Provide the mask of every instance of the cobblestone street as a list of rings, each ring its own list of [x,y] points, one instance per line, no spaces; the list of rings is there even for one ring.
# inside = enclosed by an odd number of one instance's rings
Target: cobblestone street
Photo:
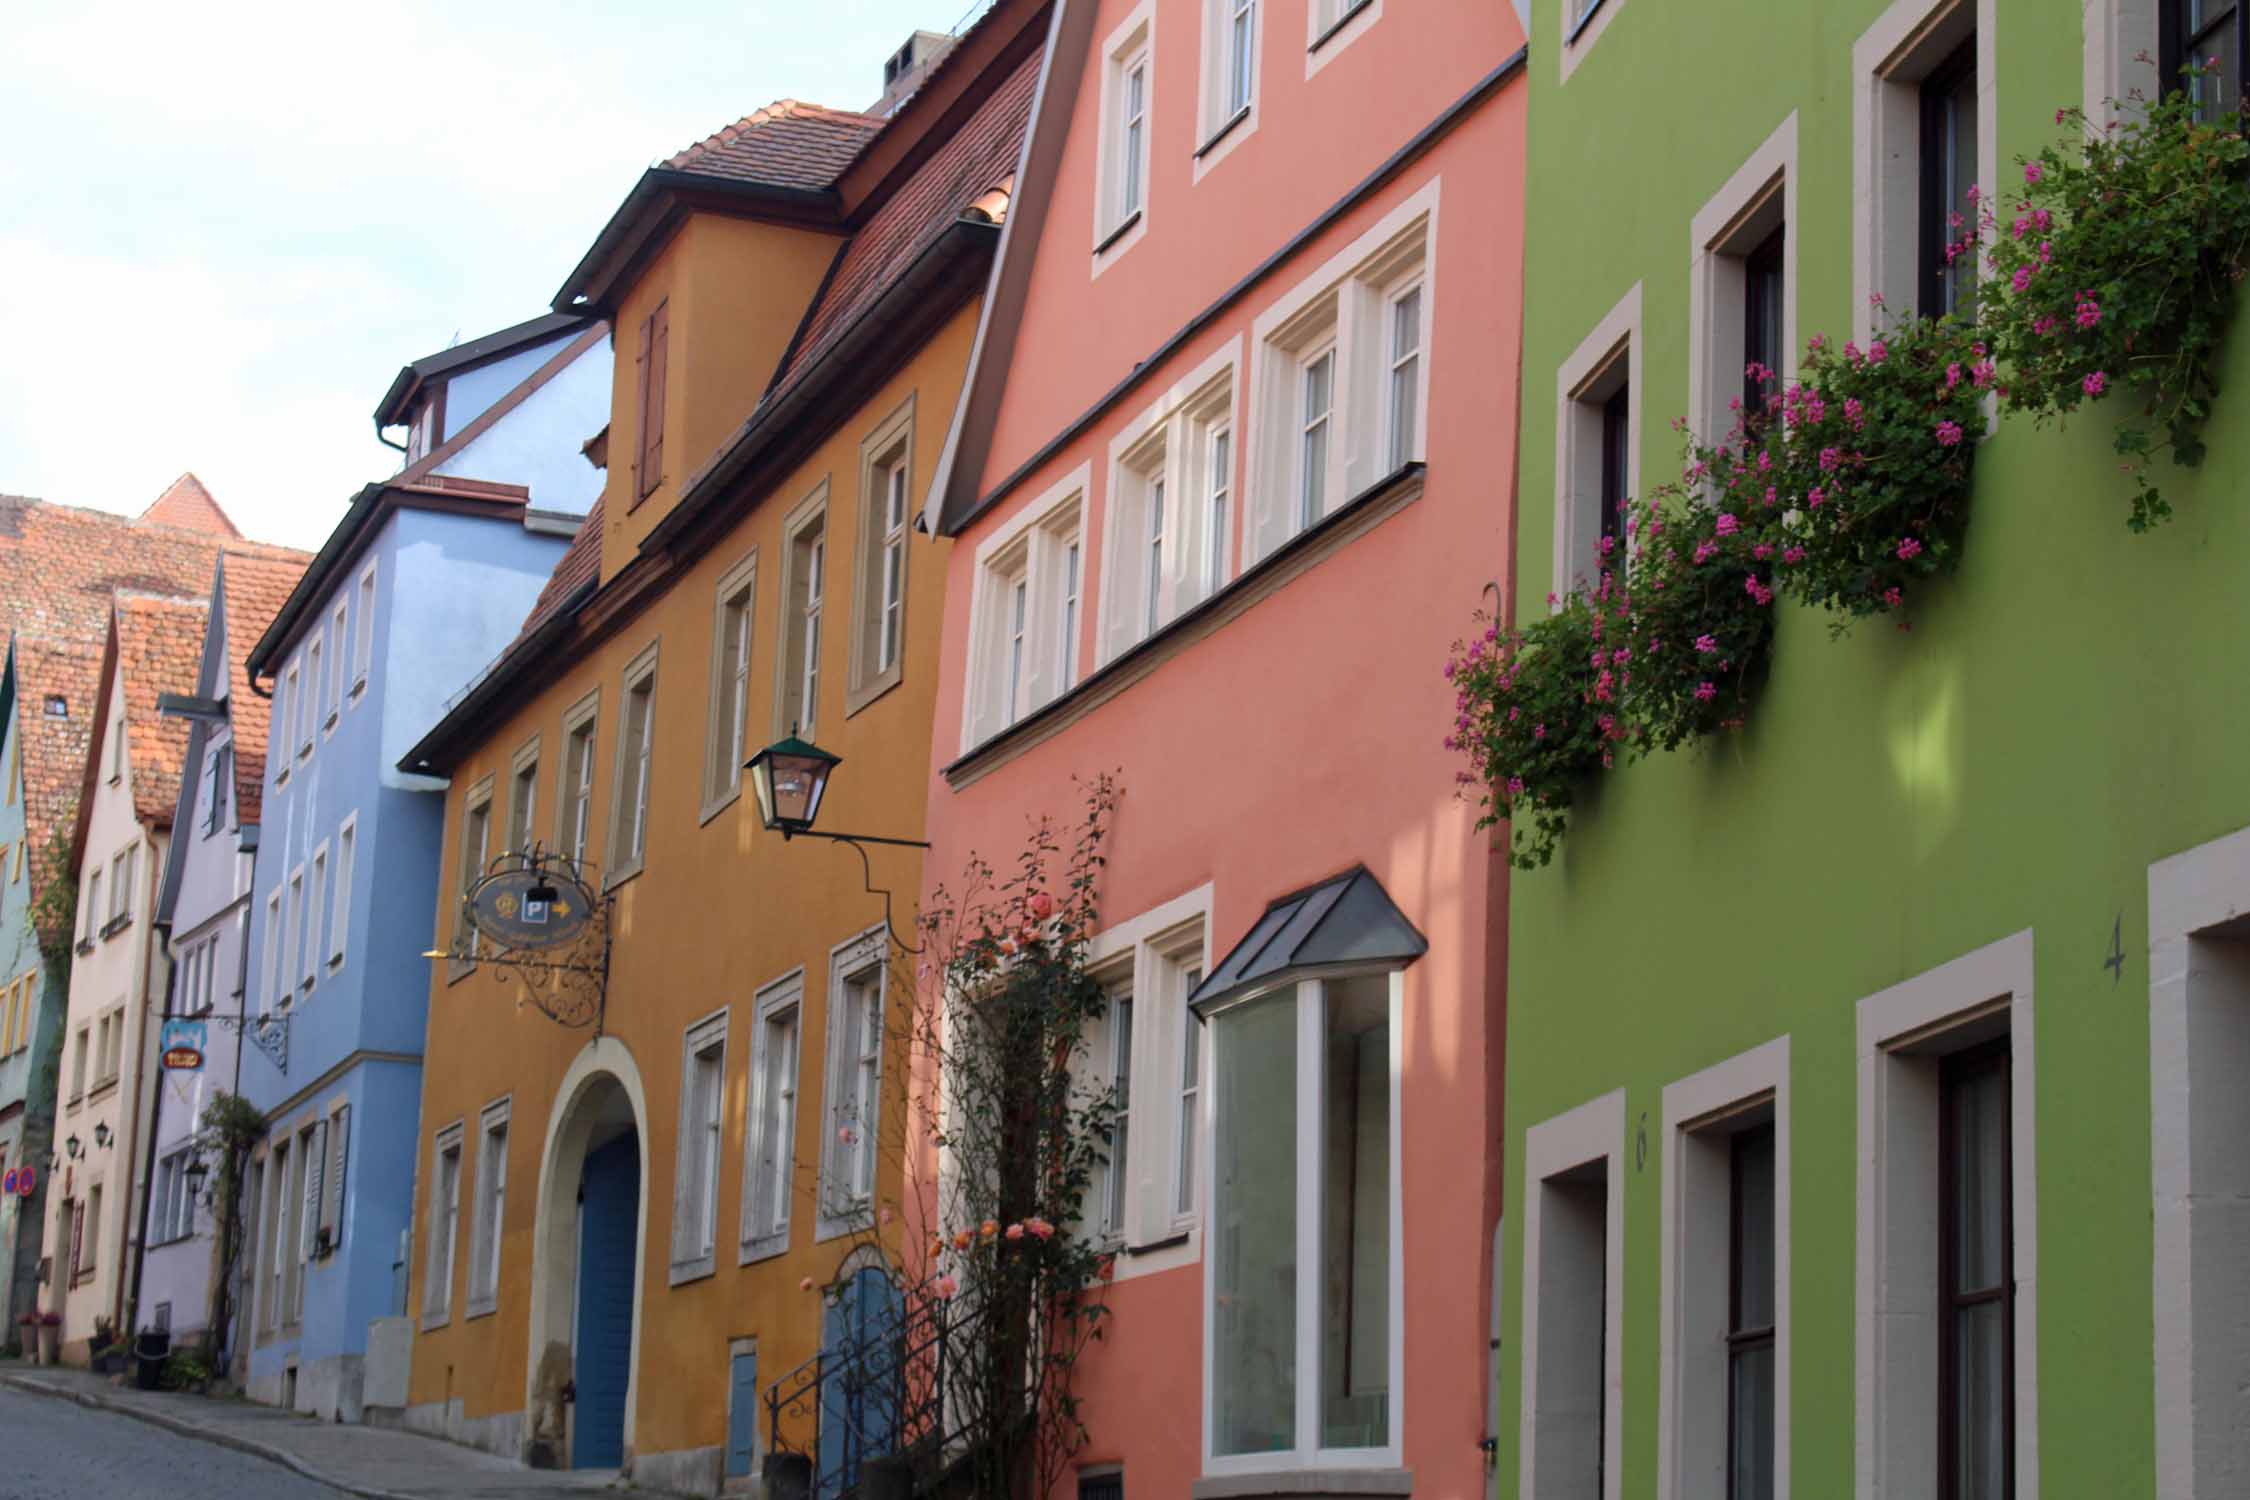
[[[163,1496],[223,1496],[230,1500],[336,1500],[343,1492],[304,1478],[276,1464],[233,1449],[178,1436],[121,1414],[88,1409],[67,1401],[0,1388],[0,1447],[8,1456],[0,1466],[0,1500],[48,1500],[72,1494],[129,1500]]]

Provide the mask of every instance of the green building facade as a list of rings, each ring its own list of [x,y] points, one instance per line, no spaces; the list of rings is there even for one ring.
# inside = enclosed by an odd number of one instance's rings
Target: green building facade
[[[2001,416],[1975,457],[1973,509],[1957,569],[1922,592],[1905,631],[1878,617],[1832,639],[1829,617],[1783,598],[1767,677],[1742,728],[1593,777],[1550,864],[1512,878],[1495,1493],[1544,1500],[1723,1497],[2250,1496],[2250,936],[2231,925],[2250,908],[2250,506],[2250,339],[2230,344],[2202,468],[2161,477],[2175,517],[2137,535],[2099,402],[2060,427]],[[1715,437],[1762,339],[1793,355],[1811,335],[1868,340],[1871,293],[1902,310],[1949,294],[1926,252],[1929,206],[1966,185],[2021,184],[2020,157],[2056,139],[2056,111],[2154,89],[2164,34],[2227,8],[2163,0],[1839,0],[1815,6],[1676,5],[1647,0],[1533,0],[1516,619],[1593,567],[1604,504],[1681,475],[1676,417]],[[2188,42],[2239,49],[2231,31]]]

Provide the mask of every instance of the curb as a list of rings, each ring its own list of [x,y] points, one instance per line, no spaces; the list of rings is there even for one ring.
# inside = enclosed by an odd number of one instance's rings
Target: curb
[[[94,1393],[75,1390],[13,1373],[0,1373],[0,1385],[34,1394],[71,1401],[88,1408],[122,1415],[188,1438],[230,1448],[287,1468],[301,1477],[365,1500],[418,1500],[403,1493],[354,1484],[312,1467],[285,1450],[234,1434],[219,1431],[126,1402],[112,1400]]]

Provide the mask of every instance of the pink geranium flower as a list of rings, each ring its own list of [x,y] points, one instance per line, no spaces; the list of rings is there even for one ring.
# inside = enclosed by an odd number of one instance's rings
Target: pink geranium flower
[[[2043,179],[2043,167],[2041,163],[2034,161],[2025,164],[2024,175],[2027,184],[2037,184]]]
[[[2088,397],[2101,397],[2106,389],[2106,374],[2098,370],[2087,374],[2082,382],[2082,389]]]
[[[1920,542],[1916,539],[1909,537],[1900,542],[1896,550],[1896,554],[1901,561],[1910,560],[1917,556],[1923,550]]]
[[[1947,419],[1940,422],[1936,430],[1936,438],[1940,445],[1948,447],[1958,445],[1963,439],[1964,431],[1959,423]]]

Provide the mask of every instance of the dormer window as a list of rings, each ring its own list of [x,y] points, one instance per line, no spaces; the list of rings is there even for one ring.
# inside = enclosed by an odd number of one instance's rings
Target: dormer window
[[[50,718],[69,718],[69,711],[66,696],[59,694],[46,695],[44,703],[44,715]]]
[[[428,454],[438,441],[437,428],[441,403],[438,393],[434,392],[418,405],[410,421],[405,460],[410,464],[417,462]]]

